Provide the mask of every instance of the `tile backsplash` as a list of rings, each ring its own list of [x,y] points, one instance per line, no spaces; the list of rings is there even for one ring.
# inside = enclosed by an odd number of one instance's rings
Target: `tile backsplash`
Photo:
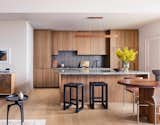
[[[97,67],[109,67],[106,64],[108,58],[106,54],[106,56],[102,55],[104,56],[98,55],[77,55],[77,51],[59,51],[59,54],[57,55],[53,55],[52,57],[52,61],[56,61],[54,60],[58,61],[58,65],[60,66],[60,64],[64,64],[66,66],[64,67],[78,68],[80,65],[80,61],[88,60],[90,63],[90,67],[96,67],[96,60],[97,62]]]

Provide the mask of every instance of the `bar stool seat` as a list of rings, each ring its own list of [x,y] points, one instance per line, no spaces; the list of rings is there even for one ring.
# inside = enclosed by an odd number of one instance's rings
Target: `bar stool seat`
[[[70,106],[75,105],[76,105],[76,109],[75,112],[78,113],[82,108],[83,110],[84,104],[84,84],[82,83],[66,83],[68,84],[64,84],[64,107],[63,105],[64,110],[68,109]],[[75,88],[76,90],[76,98],[72,98],[72,88]],[[66,89],[69,88],[69,101],[66,100]],[[81,98],[80,100],[79,98],[79,90],[81,87],[81,95],[82,93]],[[81,102],[81,107],[79,107],[79,102]]]
[[[104,108],[108,109],[108,85],[104,82],[90,82],[89,89],[90,106],[93,110],[94,108],[95,101],[96,102],[101,102],[104,107]],[[102,93],[100,97],[96,97],[95,95],[94,88],[96,87],[101,87],[101,93]],[[105,87],[105,91],[104,89]]]
[[[69,87],[79,87],[84,86],[83,83],[66,83],[68,84],[64,84],[64,86]]]

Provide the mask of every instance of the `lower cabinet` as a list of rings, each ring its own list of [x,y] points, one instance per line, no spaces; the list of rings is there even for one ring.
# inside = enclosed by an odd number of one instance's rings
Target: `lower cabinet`
[[[0,95],[9,95],[14,93],[15,91],[15,74],[0,74]]]
[[[37,88],[35,87],[39,88],[37,87],[42,88],[48,88],[55,87],[59,87],[58,73],[54,72],[54,70],[52,69],[34,69],[34,87]]]

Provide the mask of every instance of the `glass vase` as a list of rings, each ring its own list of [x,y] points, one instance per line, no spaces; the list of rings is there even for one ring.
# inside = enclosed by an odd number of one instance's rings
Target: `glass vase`
[[[129,62],[123,62],[123,71],[125,72],[129,72],[129,68],[130,66]]]

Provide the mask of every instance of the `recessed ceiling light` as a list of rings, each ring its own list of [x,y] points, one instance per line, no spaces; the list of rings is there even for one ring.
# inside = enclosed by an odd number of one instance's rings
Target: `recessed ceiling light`
[[[91,17],[87,17],[87,19],[103,19],[103,17],[101,16],[89,16]]]

